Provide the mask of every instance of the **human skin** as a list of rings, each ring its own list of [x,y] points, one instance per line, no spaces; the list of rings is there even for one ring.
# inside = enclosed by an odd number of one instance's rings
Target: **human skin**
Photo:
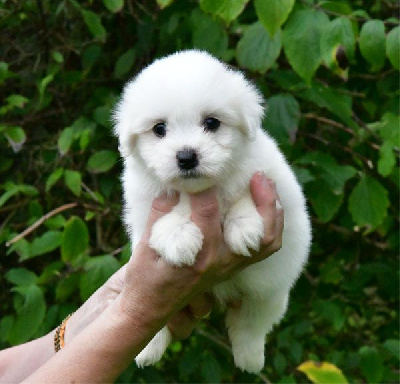
[[[223,240],[215,189],[211,189],[191,196],[192,220],[201,230],[204,236],[204,243],[193,266],[179,268],[166,263],[147,245],[152,226],[162,216],[171,211],[178,200],[177,196],[162,196],[154,201],[143,238],[136,249],[134,257],[118,271],[77,310],[68,321],[65,336],[65,347],[55,354],[53,345],[54,331],[37,340],[0,352],[0,382],[20,382],[25,379],[25,383],[76,382],[113,382],[158,331],[167,323],[176,339],[188,337],[198,320],[211,310],[212,300],[205,292],[212,286],[253,263],[264,259],[279,249],[282,243],[283,211],[276,203],[278,199],[274,183],[258,172],[251,180],[250,187],[257,210],[263,218],[265,233],[260,251],[254,251],[251,258],[233,254],[228,249]]]

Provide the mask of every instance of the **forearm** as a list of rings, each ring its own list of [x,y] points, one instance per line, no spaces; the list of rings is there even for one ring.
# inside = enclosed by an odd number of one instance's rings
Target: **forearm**
[[[55,353],[54,346],[54,337],[55,329],[48,334],[38,339],[10,348],[0,351],[0,383],[18,383],[26,378],[43,365],[48,360],[53,357]],[[72,316],[69,320],[67,325],[64,339],[66,345],[70,344],[72,340],[103,312],[108,305],[116,298],[119,293],[118,285],[111,278],[107,283],[97,290]]]
[[[38,339],[32,341],[0,352],[0,383],[17,383],[19,382],[28,376],[48,360],[55,354],[54,347],[54,331]]]
[[[81,383],[85,382],[96,383],[113,382],[150,340],[157,331],[164,325],[166,320],[149,315],[144,312],[138,311],[137,316],[129,316],[123,313],[118,306],[117,300],[107,309],[81,333],[23,382],[26,383],[66,383],[74,382]]]

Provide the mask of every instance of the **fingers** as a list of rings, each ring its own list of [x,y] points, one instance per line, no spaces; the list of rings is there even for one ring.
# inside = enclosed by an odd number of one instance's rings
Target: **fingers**
[[[212,309],[213,304],[214,302],[212,298],[209,294],[202,294],[192,301],[189,306],[192,316],[196,319],[201,319],[209,315]]]
[[[265,251],[265,246],[267,246],[267,251],[269,255],[279,250],[282,244],[282,237],[284,225],[284,214],[274,181],[267,179],[263,173],[259,172],[252,176],[250,183],[250,188],[255,205],[264,222],[264,237],[262,241]]]
[[[196,321],[193,316],[192,316],[188,307],[184,307],[171,318],[167,325],[175,340],[181,340],[189,337],[196,325]]]
[[[207,316],[211,311],[213,303],[211,296],[207,294],[204,294],[199,296],[187,306],[180,311],[168,322],[168,326],[175,340],[181,340],[189,337],[196,325],[198,321]]]

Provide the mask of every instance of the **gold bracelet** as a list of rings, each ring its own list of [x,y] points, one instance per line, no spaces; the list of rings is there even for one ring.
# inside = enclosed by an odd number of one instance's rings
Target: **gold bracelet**
[[[67,322],[71,316],[73,314],[69,314],[56,329],[54,337],[54,344],[55,352],[57,352],[65,346],[64,340],[65,330]]]

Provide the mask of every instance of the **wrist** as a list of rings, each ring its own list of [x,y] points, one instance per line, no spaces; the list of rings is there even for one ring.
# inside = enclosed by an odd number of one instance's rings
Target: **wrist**
[[[107,290],[105,286],[102,286],[79,308],[72,314],[68,321],[68,324],[65,330],[64,340],[66,345],[68,344],[80,333],[100,315],[106,309],[110,302],[109,298],[107,296]]]
[[[146,300],[136,300],[133,298],[127,299],[122,293],[112,304],[108,309],[109,314],[114,318],[120,319],[122,323],[126,324],[126,326],[130,327],[134,330],[139,330],[142,332],[155,332],[163,327],[169,319],[170,315],[162,306],[153,305],[153,302]]]

